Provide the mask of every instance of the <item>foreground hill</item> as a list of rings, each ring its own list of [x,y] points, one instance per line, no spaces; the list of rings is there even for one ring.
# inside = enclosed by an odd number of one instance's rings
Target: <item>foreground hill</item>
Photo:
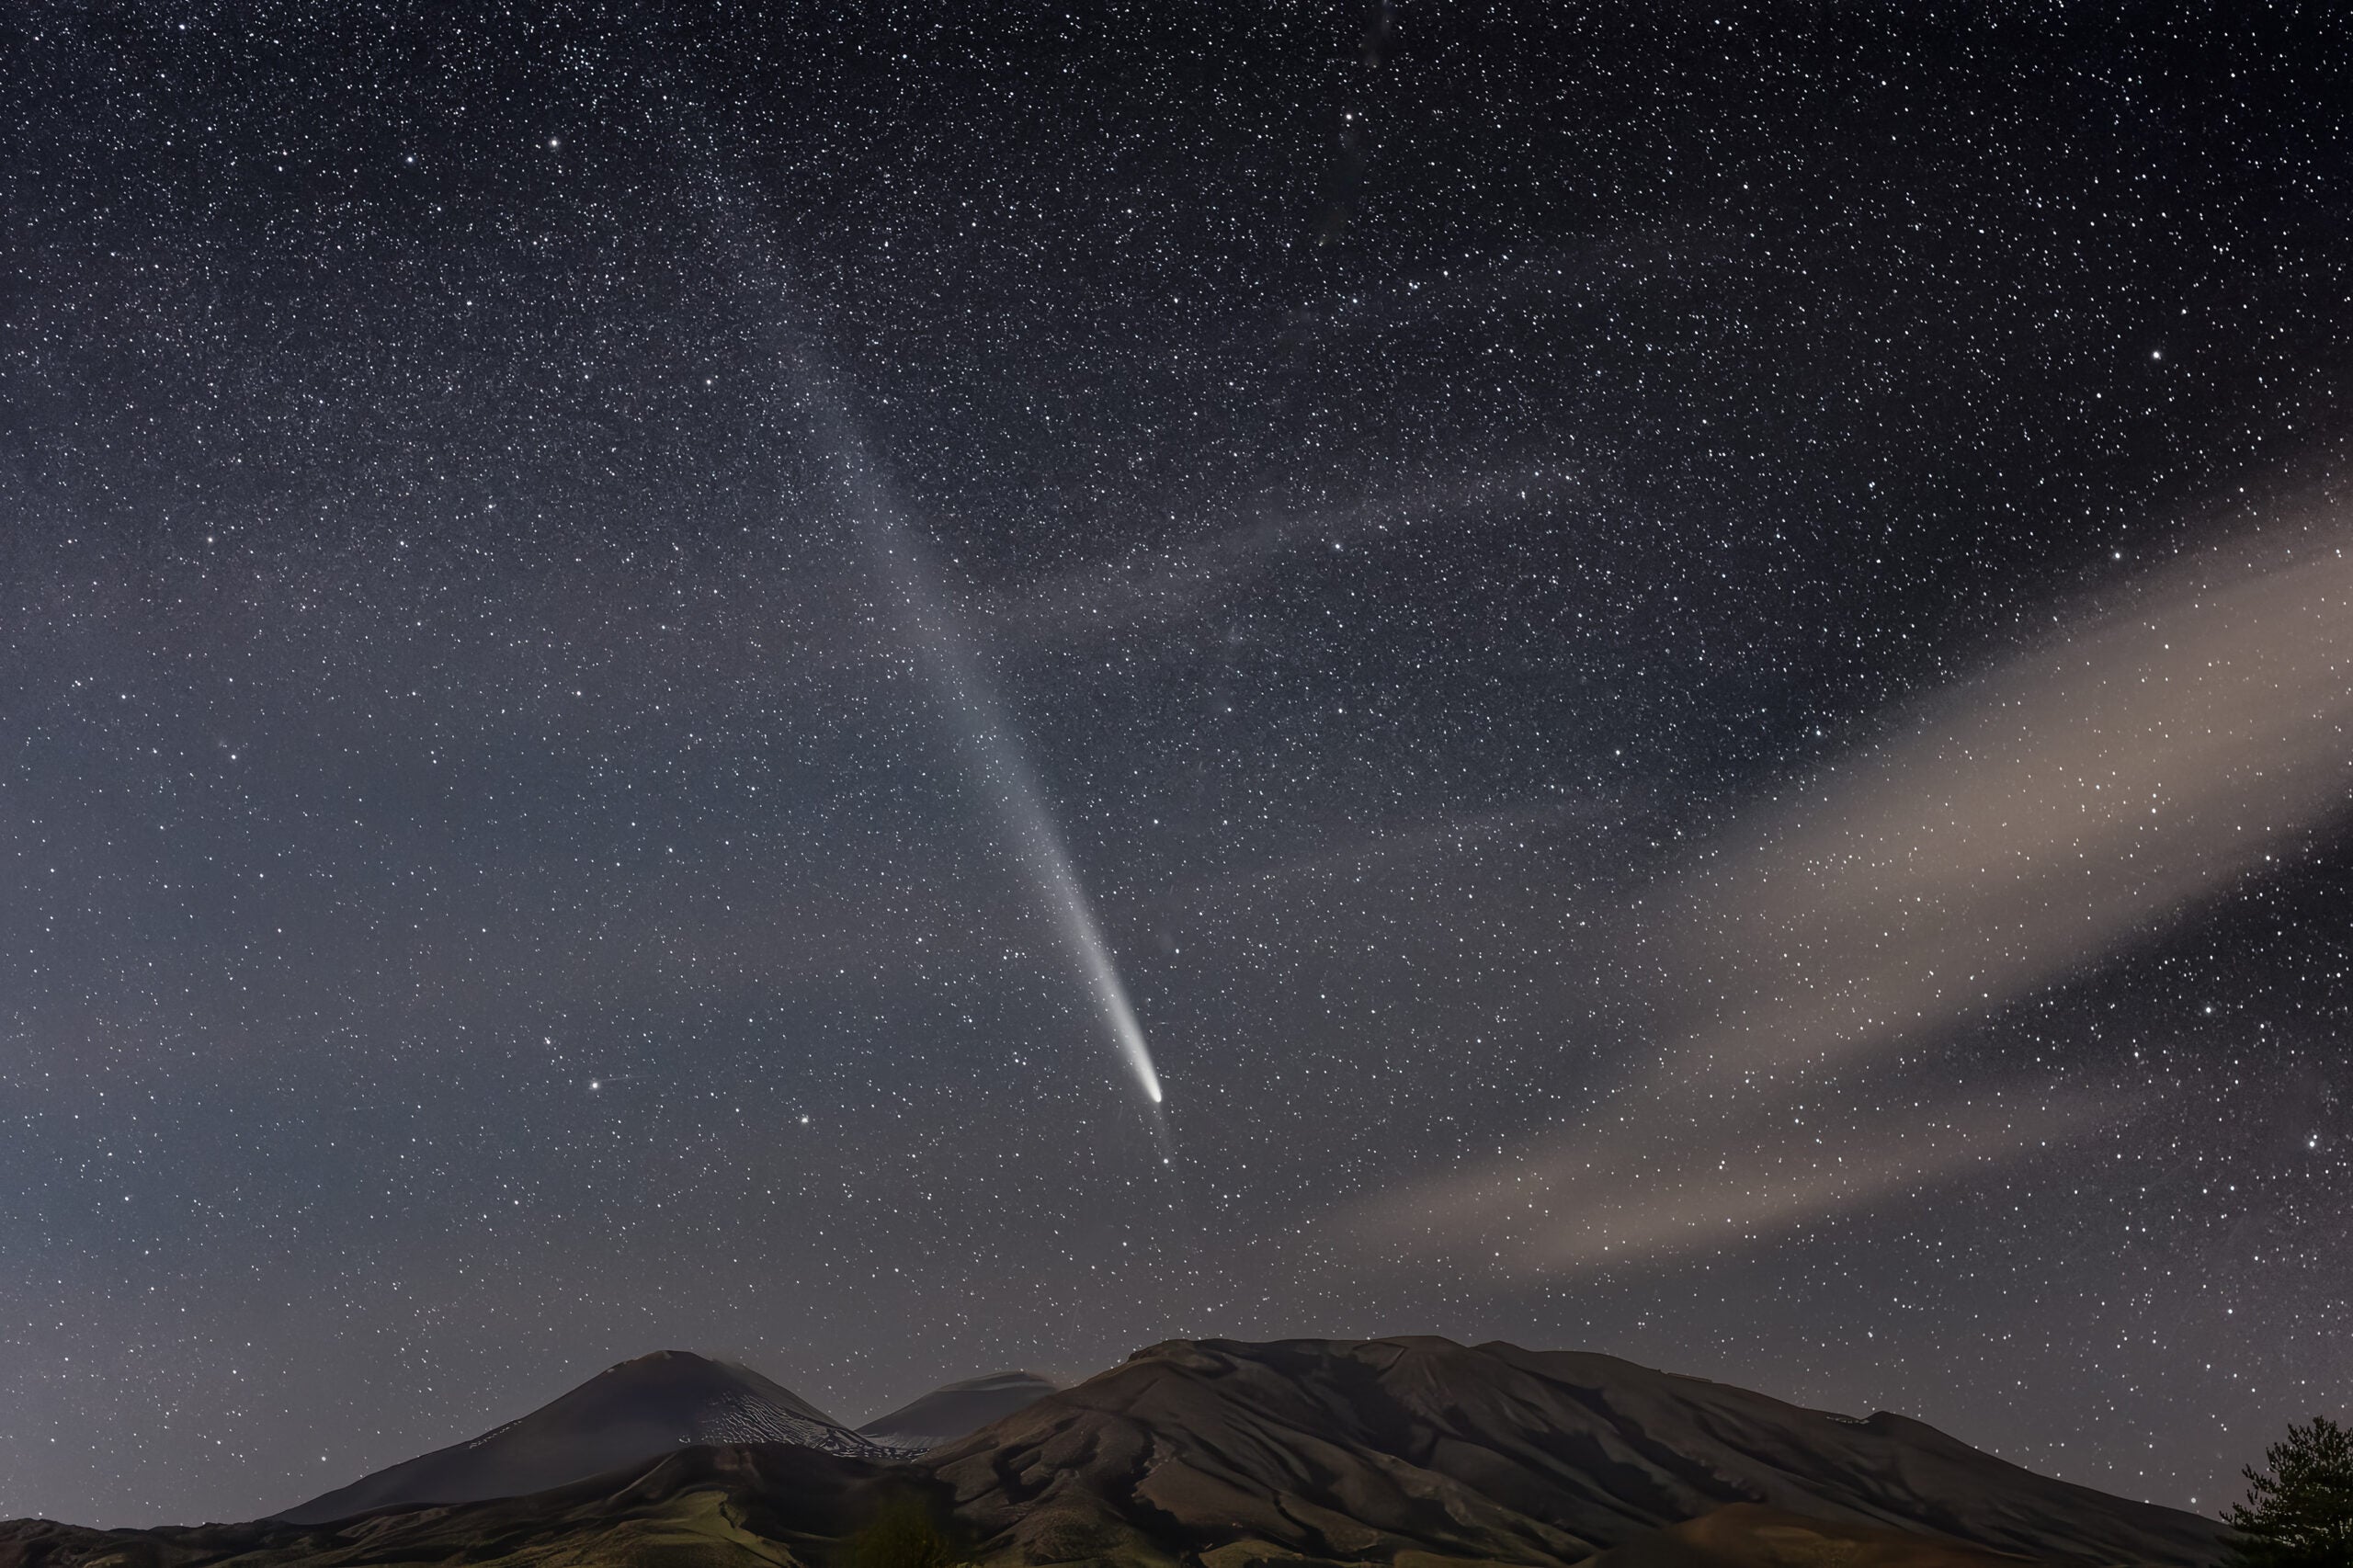
[[[394,1507],[322,1524],[297,1524],[279,1518],[240,1524],[101,1531],[34,1519],[0,1524],[0,1568],[199,1568],[233,1562],[238,1568],[351,1568],[378,1564],[462,1563],[483,1568],[794,1568],[834,1562],[845,1539],[874,1510],[879,1487],[922,1484],[874,1463],[786,1444],[691,1447],[623,1471],[531,1494],[449,1506]]]
[[[940,1495],[905,1471],[780,1444],[691,1448],[646,1466],[528,1496],[444,1507],[392,1509],[323,1525],[300,1526],[274,1520],[144,1531],[100,1531],[31,1520],[0,1526],[0,1568],[359,1568],[395,1563],[462,1563],[480,1568],[801,1568],[847,1562],[862,1565],[860,1534],[885,1497],[913,1497],[953,1526]],[[1914,1534],[1858,1528],[1751,1505],[1733,1505],[1683,1525],[1648,1533],[1586,1562],[1584,1568],[2028,1568],[2029,1561]],[[1062,1568],[1205,1562],[1219,1568],[1308,1568],[1335,1562],[1233,1545],[1196,1558],[1143,1546],[1062,1558]],[[1402,1568],[1524,1568],[1523,1559],[1472,1560],[1405,1551],[1388,1561]]]
[[[541,1492],[690,1445],[781,1442],[844,1455],[878,1456],[877,1447],[772,1381],[748,1369],[682,1351],[662,1351],[617,1365],[529,1415],[472,1439],[406,1460],[286,1510],[276,1517],[299,1524],[330,1520],[392,1506],[460,1503]]]
[[[2205,1568],[2222,1533],[2211,1521],[2036,1476],[1901,1416],[1843,1417],[1603,1357],[1403,1338],[1373,1341],[1170,1342],[915,1460],[877,1459],[773,1443],[676,1449],[538,1494],[433,1506],[394,1504],[326,1524],[292,1518],[152,1531],[97,1531],[32,1520],[0,1526],[0,1568],[291,1568],[310,1564],[468,1563],[474,1567],[823,1568],[854,1558],[847,1543],[887,1496],[911,1499],[974,1562],[1099,1568],[1273,1568],[1277,1564],[1380,1563],[1415,1568],[1985,1568],[2001,1562]]]
[[[2023,1559],[1908,1533],[1847,1526],[1754,1505],[1734,1503],[1688,1522],[1649,1533],[1589,1560],[1583,1568],[2020,1568]]]

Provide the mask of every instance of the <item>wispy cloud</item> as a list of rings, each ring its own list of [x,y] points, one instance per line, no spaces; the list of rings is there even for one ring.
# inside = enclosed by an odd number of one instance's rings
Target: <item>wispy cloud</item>
[[[974,596],[971,607],[979,620],[1007,640],[1047,640],[1080,638],[1176,624],[1213,612],[1291,551],[1344,547],[1373,535],[1430,526],[1469,527],[1508,507],[1583,501],[1587,492],[1579,468],[1567,462],[1545,460],[1408,487],[1348,506],[1297,512],[1268,512],[1203,532],[1188,543],[1088,564],[1029,583]]]
[[[2061,618],[2053,633],[1905,714],[1886,737],[1783,792],[1699,856],[1661,901],[1646,949],[1664,970],[1667,1044],[1578,1123],[1468,1170],[1405,1185],[1349,1217],[1385,1244],[1439,1251],[1470,1244],[1529,1269],[1667,1255],[1796,1223],[2130,1116],[2140,1102],[2026,1085],[1889,1115],[1847,1116],[1832,1136],[1802,1106],[1859,1107],[1859,1082],[1909,1045],[2086,971],[2200,903],[2227,893],[2353,799],[2353,562],[2335,526],[2298,531],[2290,547],[2256,535],[2155,573],[2121,607]]]
[[[2291,837],[2344,807],[2353,784],[2353,558],[2335,544],[2260,566],[2243,549],[2212,552],[2157,576],[2123,609],[2090,617],[1935,700],[1898,733],[1770,804],[1691,875],[1678,892],[1679,970],[1711,998],[1680,1051],[1692,1066],[1743,1071],[1831,1063],[2012,1000],[2075,971],[2268,863]]]
[[[1356,1217],[1357,1227],[1385,1244],[1424,1253],[1460,1252],[1470,1244],[1518,1270],[1559,1269],[1636,1261],[1742,1242],[1855,1209],[1896,1192],[1992,1166],[2112,1122],[2140,1108],[2140,1100],[2070,1090],[2015,1089],[1950,1098],[1893,1115],[1853,1105],[1839,1110],[1790,1104],[1697,1107],[1686,1096],[1663,1095],[1457,1174],[1421,1183]]]

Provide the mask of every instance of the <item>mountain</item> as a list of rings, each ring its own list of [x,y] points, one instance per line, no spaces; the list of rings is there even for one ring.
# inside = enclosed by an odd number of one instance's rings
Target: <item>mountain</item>
[[[678,1447],[756,1391],[762,1420],[801,1423],[833,1443],[865,1443],[754,1373],[676,1353],[624,1365],[475,1444],[428,1455],[268,1521],[144,1531],[96,1531],[36,1520],[0,1526],[0,1568],[328,1568],[463,1562],[471,1568],[800,1568],[950,1558],[852,1549],[871,1520],[915,1506],[972,1563],[1093,1568],[1799,1568],[2208,1567],[2222,1537],[2215,1522],[2035,1475],[1902,1415],[1838,1415],[1605,1357],[1415,1337],[1367,1341],[1168,1342],[912,1460],[766,1442]],[[648,1444],[635,1461],[534,1494],[450,1504],[455,1485],[517,1484],[533,1463],[562,1469],[588,1451],[585,1436]]]
[[[690,1445],[779,1442],[848,1456],[880,1456],[878,1447],[756,1371],[685,1351],[662,1351],[616,1365],[535,1411],[474,1438],[388,1467],[275,1516],[290,1523],[314,1523],[397,1506],[459,1503],[541,1492]]]
[[[958,1516],[995,1561],[1143,1562],[1190,1553],[1209,1568],[1292,1557],[1354,1562],[1455,1561],[1564,1566],[1734,1504],[1760,1505],[1840,1527],[1906,1532],[1945,1543],[2058,1562],[2189,1566],[2211,1562],[2222,1529],[2209,1520],[2035,1475],[1901,1415],[1847,1416],[1805,1409],[1729,1386],[1652,1370],[1614,1358],[1413,1337],[1369,1341],[1170,1342],[924,1456],[923,1467],[950,1487]]]
[[[904,1453],[918,1453],[963,1436],[1025,1407],[1044,1395],[1058,1392],[1063,1385],[1039,1373],[1016,1370],[949,1383],[858,1428],[859,1435],[878,1445]]]

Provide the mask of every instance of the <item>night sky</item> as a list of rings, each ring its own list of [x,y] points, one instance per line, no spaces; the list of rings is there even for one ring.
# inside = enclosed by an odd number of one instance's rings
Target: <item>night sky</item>
[[[253,1517],[513,1416],[618,1359],[669,1346],[740,1358],[853,1422],[948,1380],[1017,1365],[1078,1377],[1163,1337],[1422,1333],[1609,1352],[1844,1412],[1900,1409],[2018,1461],[2127,1494],[2215,1511],[2285,1424],[2351,1400],[2353,531],[2341,504],[2353,362],[2353,28],[2323,6],[1363,6],[87,5],[28,0],[0,17],[6,456],[0,512],[0,1511],[110,1525]],[[1165,1093],[1146,1098],[1126,1006]]]

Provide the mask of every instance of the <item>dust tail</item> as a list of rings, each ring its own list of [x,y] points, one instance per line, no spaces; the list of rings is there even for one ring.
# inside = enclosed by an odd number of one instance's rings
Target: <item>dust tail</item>
[[[1044,788],[984,675],[976,647],[955,614],[927,551],[904,521],[838,398],[803,354],[793,364],[803,406],[841,483],[877,572],[917,664],[960,742],[975,787],[992,806],[1013,861],[1029,881],[1111,1046],[1143,1097],[1163,1169],[1174,1169],[1174,1153],[1159,1076],[1130,994]]]

